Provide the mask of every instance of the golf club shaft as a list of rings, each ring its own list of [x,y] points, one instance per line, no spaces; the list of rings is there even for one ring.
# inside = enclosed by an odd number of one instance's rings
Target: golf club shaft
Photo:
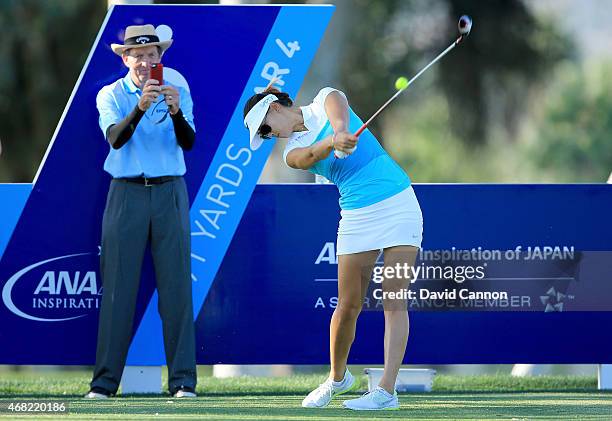
[[[403,88],[399,90],[384,104],[363,124],[355,134],[355,136],[359,136],[368,126],[373,120],[376,117],[394,100],[405,90],[421,75],[430,67],[434,64],[460,43],[464,36],[461,36],[456,40],[448,47],[415,75],[412,79],[408,81],[407,85]]]

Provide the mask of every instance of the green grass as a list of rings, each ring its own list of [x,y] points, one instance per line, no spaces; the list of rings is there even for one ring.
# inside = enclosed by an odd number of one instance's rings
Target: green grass
[[[179,400],[166,396],[123,396],[104,401],[86,401],[80,398],[87,391],[90,371],[48,372],[25,371],[21,372],[1,371],[0,376],[0,406],[11,402],[44,399],[68,401],[70,414],[57,419],[145,419],[149,418],[227,420],[338,420],[350,418],[431,420],[530,419],[553,420],[568,419],[591,420],[612,420],[612,393],[597,392],[595,377],[546,376],[531,378],[513,378],[507,375],[461,376],[436,375],[433,392],[429,393],[400,395],[401,410],[375,413],[355,413],[341,408],[342,399],[357,397],[358,393],[349,394],[334,402],[328,408],[317,410],[305,409],[300,406],[303,396],[323,380],[323,375],[298,375],[287,378],[261,378],[251,377],[228,379],[218,379],[201,375],[198,386],[198,399]],[[362,390],[367,385],[365,376],[360,376]],[[5,412],[0,417],[13,417]]]

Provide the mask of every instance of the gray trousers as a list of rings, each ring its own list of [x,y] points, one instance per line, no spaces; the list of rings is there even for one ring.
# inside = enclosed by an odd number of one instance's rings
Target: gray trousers
[[[102,231],[101,272],[103,286],[103,293],[99,322],[95,368],[91,387],[99,387],[116,394],[121,379],[130,342],[142,264],[146,244],[150,241],[159,299],[158,306],[162,321],[165,353],[168,367],[168,384],[171,394],[183,386],[195,388],[196,382],[195,341],[191,286],[189,205],[186,187],[183,177],[165,183],[149,187],[139,184],[115,180],[111,182],[103,218]]]

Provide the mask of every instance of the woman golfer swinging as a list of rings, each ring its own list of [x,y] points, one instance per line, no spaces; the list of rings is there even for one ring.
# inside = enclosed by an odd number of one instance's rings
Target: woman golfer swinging
[[[333,88],[323,88],[309,105],[302,107],[295,106],[289,96],[273,88],[268,88],[264,92],[254,95],[246,102],[244,121],[250,132],[250,145],[253,150],[259,148],[264,140],[273,137],[288,139],[284,152],[284,161],[292,168],[306,170],[325,177],[338,187],[340,194],[341,219],[339,223],[337,239],[338,271],[338,302],[331,319],[330,330],[330,355],[331,365],[329,378],[302,401],[304,407],[324,407],[336,396],[350,391],[355,385],[355,380],[347,368],[347,358],[355,336],[357,318],[361,310],[375,263],[379,254],[383,250],[385,267],[413,265],[422,239],[422,214],[409,177],[385,151],[369,130],[365,130],[358,138],[352,135],[363,123],[352,111],[344,94]],[[384,299],[385,330],[384,337],[384,373],[378,387],[359,398],[344,401],[344,407],[357,410],[399,409],[399,404],[395,387],[396,378],[405,353],[409,328],[406,299]],[[383,292],[400,291],[409,287],[410,278],[398,276],[387,276],[382,283]]]

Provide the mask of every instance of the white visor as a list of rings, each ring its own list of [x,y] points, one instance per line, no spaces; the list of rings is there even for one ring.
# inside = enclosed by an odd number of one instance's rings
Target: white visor
[[[256,104],[251,109],[244,118],[244,124],[249,129],[250,135],[250,146],[252,150],[256,150],[260,147],[264,140],[258,133],[258,131],[266,115],[271,103],[278,100],[277,96],[269,94],[263,98]]]

